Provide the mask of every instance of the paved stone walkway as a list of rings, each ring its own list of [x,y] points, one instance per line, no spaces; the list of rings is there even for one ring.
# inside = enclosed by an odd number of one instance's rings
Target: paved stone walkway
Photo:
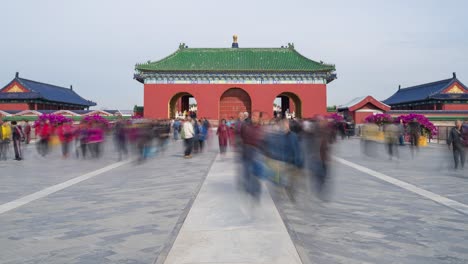
[[[334,161],[331,166],[331,176],[329,201],[325,202],[318,198],[313,191],[313,184],[305,176],[299,186],[303,186],[294,196],[295,203],[285,191],[270,185],[273,198],[289,230],[304,263],[422,263],[448,263],[457,264],[468,263],[468,216],[411,192],[405,190]],[[368,157],[361,154],[359,140],[344,140],[333,146],[333,153],[337,156],[386,174],[394,178],[407,182],[465,204],[468,187],[468,171],[453,171],[449,154],[445,146],[434,146],[423,148],[412,158],[408,146],[400,147],[400,159],[389,161],[383,145],[377,145],[377,155]]]
[[[210,151],[196,155],[190,160],[183,160],[181,141],[170,145],[166,153],[139,165],[132,163],[125,165],[13,210],[0,215],[0,263],[87,263],[153,263],[158,255],[168,249],[178,228],[178,223],[183,221],[211,165],[216,153]],[[2,188],[1,203],[9,201],[113,163],[117,158],[110,145],[101,160],[61,160],[57,149],[46,159],[38,157],[32,149],[28,156],[28,162],[20,163],[16,161],[1,162],[2,175],[0,180]]]
[[[244,192],[236,183],[240,174],[240,165],[237,161],[237,157],[231,153],[224,157],[219,156],[210,171],[194,203],[165,263],[170,264],[223,263],[260,263],[297,264],[302,263],[280,216],[268,192],[263,191],[259,201]]]
[[[271,183],[265,183],[260,201],[256,202],[236,187],[237,164],[230,153],[225,159],[217,158],[217,144],[212,141],[206,152],[188,160],[182,159],[182,142],[171,142],[166,153],[141,164],[129,163],[12,210],[0,214],[0,263],[158,263],[293,263],[456,263],[468,263],[468,216],[453,209],[337,162],[332,162],[329,201],[318,199],[313,190],[313,184],[306,175],[299,179],[297,192],[291,193]],[[464,204],[468,204],[468,171],[452,171],[450,152],[443,146],[424,147],[412,158],[407,145],[399,148],[399,159],[389,160],[382,145],[377,146],[376,155],[369,157],[361,154],[359,140],[344,140],[333,146],[333,155]],[[115,163],[117,157],[109,144],[100,160],[62,160],[58,148],[46,159],[38,156],[31,145],[25,152],[26,162],[0,161],[0,205]]]

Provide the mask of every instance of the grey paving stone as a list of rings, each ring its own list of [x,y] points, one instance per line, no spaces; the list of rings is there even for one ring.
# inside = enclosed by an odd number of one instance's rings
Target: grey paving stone
[[[269,188],[296,244],[304,263],[468,263],[468,246],[465,242],[468,234],[468,220],[467,216],[427,199],[340,164],[332,163],[330,202],[324,202],[316,197],[306,176],[302,180],[301,188],[296,194],[294,204],[280,188],[270,185]],[[442,148],[422,148],[412,160],[408,149],[401,150],[399,161],[389,161],[381,145],[378,158],[361,156],[358,140],[338,142],[334,147],[334,155],[378,171],[390,176],[413,184],[441,195],[467,191],[468,181],[462,177],[451,177],[448,169],[438,169],[445,155]],[[462,203],[467,201],[461,199],[457,200]]]
[[[107,172],[16,209],[0,215],[0,263],[152,263],[174,235],[173,230],[188,203],[195,196],[211,165],[217,152],[211,151],[196,155],[190,160],[184,160],[181,156],[182,142],[171,142],[167,153],[138,165],[132,163]],[[100,161],[61,160],[59,152],[52,154],[46,162],[37,156],[18,168],[12,161],[1,165],[8,174],[16,172],[18,176],[0,177],[0,186],[6,186],[2,203],[105,166],[116,161],[116,155],[108,150]],[[64,168],[60,164],[68,164]]]

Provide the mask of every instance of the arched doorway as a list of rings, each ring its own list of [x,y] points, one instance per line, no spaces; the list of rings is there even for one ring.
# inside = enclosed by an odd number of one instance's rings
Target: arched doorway
[[[247,112],[251,115],[251,98],[247,92],[240,88],[230,88],[222,94],[220,99],[219,112],[219,119],[230,119],[231,117],[236,118],[239,112]]]
[[[302,106],[300,98],[296,94],[289,92],[283,92],[276,97],[273,103],[273,117],[290,118],[294,117],[297,118],[302,118]]]
[[[198,108],[197,102],[193,95],[190,94],[186,92],[182,92],[174,95],[169,102],[169,118],[173,119],[176,118],[185,118],[186,115],[189,115],[193,117],[193,118],[197,116]]]

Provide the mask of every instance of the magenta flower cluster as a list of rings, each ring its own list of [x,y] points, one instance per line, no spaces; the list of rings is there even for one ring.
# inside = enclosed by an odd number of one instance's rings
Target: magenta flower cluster
[[[371,115],[369,116],[365,119],[366,123],[374,123],[380,126],[394,122],[394,119],[388,114],[374,114],[376,115]]]
[[[395,122],[400,122],[400,120],[403,120],[403,124],[406,126],[409,123],[416,119],[419,124],[421,125],[422,129],[423,135],[426,135],[430,137],[437,134],[437,127],[431,122],[423,115],[419,114],[410,114],[406,115],[401,115],[395,119]]]
[[[41,122],[45,122],[47,119],[51,125],[56,125],[61,123],[70,122],[72,121],[72,119],[59,114],[43,114],[38,117],[39,118],[35,121],[34,126],[37,127]]]
[[[83,121],[88,122],[92,122],[102,124],[108,126],[110,124],[108,120],[101,116],[97,114],[93,114],[95,115],[89,115],[83,118]]]
[[[325,117],[328,119],[332,119],[336,122],[340,122],[344,121],[344,117],[336,113],[332,113],[334,114],[331,114]]]

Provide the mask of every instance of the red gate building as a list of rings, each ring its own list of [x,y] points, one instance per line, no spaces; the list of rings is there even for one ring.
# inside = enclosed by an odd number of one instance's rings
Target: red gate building
[[[205,117],[212,120],[219,120],[224,118],[237,117],[239,112],[261,111],[271,118],[273,114],[273,104],[276,98],[281,97],[282,111],[295,112],[297,117],[312,117],[318,114],[326,115],[326,85],[336,78],[335,66],[311,60],[298,53],[290,43],[287,47],[275,48],[238,48],[236,40],[231,48],[188,48],[182,43],[176,52],[160,60],[136,65],[134,78],[144,84],[144,117],[157,119],[174,118],[177,111],[189,111],[189,97],[195,98],[197,105],[197,117]]]

